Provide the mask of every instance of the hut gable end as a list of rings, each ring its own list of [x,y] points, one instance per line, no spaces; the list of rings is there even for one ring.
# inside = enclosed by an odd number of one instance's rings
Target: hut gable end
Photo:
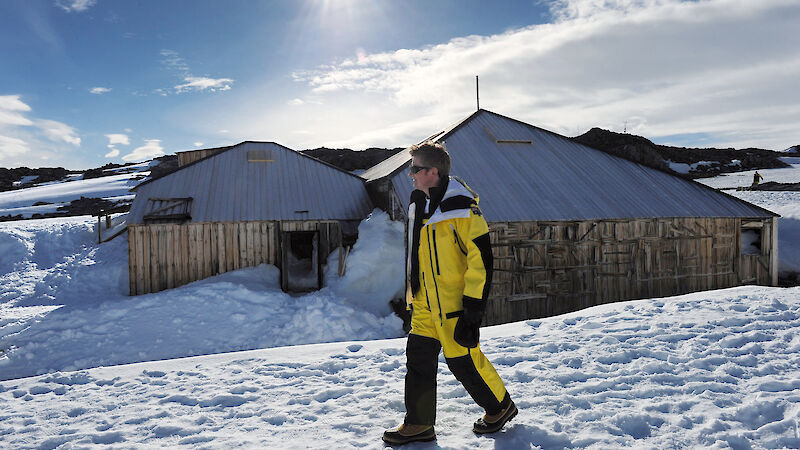
[[[149,198],[169,199],[192,198],[191,222],[225,222],[283,220],[328,220],[359,221],[368,215],[372,207],[362,179],[319,160],[274,143],[247,141],[192,162],[164,177],[141,184],[136,189],[137,194],[129,216],[129,223],[142,224],[148,211]]]

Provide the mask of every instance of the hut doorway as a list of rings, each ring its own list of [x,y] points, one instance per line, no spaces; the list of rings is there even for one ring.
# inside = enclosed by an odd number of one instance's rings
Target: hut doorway
[[[281,281],[282,289],[288,292],[304,292],[316,290],[321,287],[322,275],[319,239],[319,231],[283,231],[282,236],[282,260]]]

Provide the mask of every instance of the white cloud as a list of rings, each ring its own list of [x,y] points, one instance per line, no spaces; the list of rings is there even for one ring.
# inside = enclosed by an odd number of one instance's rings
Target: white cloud
[[[327,100],[323,115],[336,117],[360,107],[370,109],[369,119],[348,129],[315,128],[354,147],[376,145],[374,138],[404,144],[416,141],[475,110],[475,74],[480,75],[480,95],[482,107],[572,136],[595,126],[621,131],[626,120],[631,131],[651,137],[696,133],[712,133],[711,146],[783,148],[796,142],[796,123],[800,123],[800,91],[795,87],[800,76],[800,39],[794,19],[800,12],[800,3],[790,0],[747,2],[736,0],[681,1],[677,0],[560,0],[552,3],[553,23],[534,25],[491,36],[466,36],[439,45],[374,54],[360,54],[352,59],[292,74],[295,80],[306,85],[314,95]],[[249,129],[265,124],[262,117],[254,117]]]
[[[65,142],[76,146],[80,146],[81,140],[75,129],[63,123],[57,121],[41,119],[37,119],[33,124],[42,131],[45,137],[56,142]]]
[[[298,98],[296,98],[287,102],[288,105],[293,106],[299,106],[304,104],[305,103],[302,99]]]
[[[28,105],[21,101],[19,95],[7,95],[5,96],[0,96],[0,110],[17,111],[29,111],[32,109]]]
[[[34,123],[21,113],[30,111],[31,109],[28,105],[21,101],[19,95],[8,95],[6,96],[0,96],[0,126],[28,126]]]
[[[82,140],[76,129],[62,122],[34,117],[32,113],[32,108],[22,100],[20,95],[0,96],[0,165],[6,166],[33,165],[47,160],[50,165],[54,160],[59,164],[66,164],[75,148],[80,146]]]
[[[175,91],[179,93],[190,91],[203,91],[208,90],[212,92],[230,90],[234,80],[229,78],[219,78],[217,79],[205,77],[198,77],[188,76],[184,78],[184,83],[174,87]]]
[[[112,146],[117,144],[126,145],[130,145],[129,137],[125,134],[107,134],[105,135],[109,140],[109,145]]]
[[[56,5],[62,9],[67,12],[82,12],[87,10],[91,7],[95,5],[97,0],[56,0]]]
[[[204,143],[202,142],[195,142],[193,143],[194,147],[198,147],[199,148],[203,147]]]
[[[164,155],[163,148],[161,145],[161,140],[157,139],[152,139],[148,140],[145,140],[145,145],[139,147],[135,149],[130,153],[122,157],[123,160],[127,162],[136,161],[143,161]]]
[[[117,157],[120,153],[121,152],[117,149],[109,146],[110,149],[111,147],[111,151],[106,154],[105,155],[106,158],[112,158]]]
[[[0,161],[1,161],[8,157],[24,154],[29,150],[28,144],[24,141],[17,138],[0,135]]]
[[[162,64],[169,70],[178,74],[184,82],[173,87],[175,93],[182,93],[192,91],[208,91],[213,92],[230,90],[234,80],[230,78],[197,77],[192,75],[188,64],[176,51],[169,49],[162,49],[160,53]],[[154,93],[164,96],[168,95],[168,91],[162,88],[154,89]]]
[[[106,93],[111,92],[112,89],[103,87],[95,87],[91,89],[90,88],[90,93],[98,95]]]

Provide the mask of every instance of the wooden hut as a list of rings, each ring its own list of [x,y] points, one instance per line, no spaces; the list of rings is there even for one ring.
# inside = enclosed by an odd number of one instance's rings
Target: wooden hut
[[[462,177],[480,196],[481,208],[489,223],[495,264],[486,321],[487,325],[550,316],[609,302],[665,296],[746,284],[777,285],[777,214],[698,183],[677,177],[574,142],[565,137],[486,110],[479,110],[461,122],[426,139],[444,144],[453,157],[451,174]],[[363,173],[373,202],[399,220],[404,218],[412,185],[407,170],[411,157],[403,151]]]
[[[128,218],[130,295],[161,291],[231,270],[267,263],[280,267],[282,288],[289,291],[311,290],[320,287],[324,266],[330,253],[342,244],[344,236],[356,234],[358,223],[373,209],[362,179],[321,161],[275,143],[247,141],[230,147],[185,152],[179,169],[165,176],[139,185]]]

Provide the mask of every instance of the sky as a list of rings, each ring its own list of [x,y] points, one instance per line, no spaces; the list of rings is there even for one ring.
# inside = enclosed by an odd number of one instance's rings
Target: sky
[[[800,143],[796,125],[800,122],[800,3],[795,0],[540,0],[485,2],[475,0],[409,1],[352,0],[192,1],[29,0],[0,2],[0,167],[62,167],[78,169],[138,161],[180,151],[229,145],[246,140],[273,141],[297,150],[322,146],[356,148],[409,146],[469,115],[476,109],[475,76],[480,76],[480,107],[572,137],[596,127],[642,135],[658,143],[681,146],[785,149]]]

